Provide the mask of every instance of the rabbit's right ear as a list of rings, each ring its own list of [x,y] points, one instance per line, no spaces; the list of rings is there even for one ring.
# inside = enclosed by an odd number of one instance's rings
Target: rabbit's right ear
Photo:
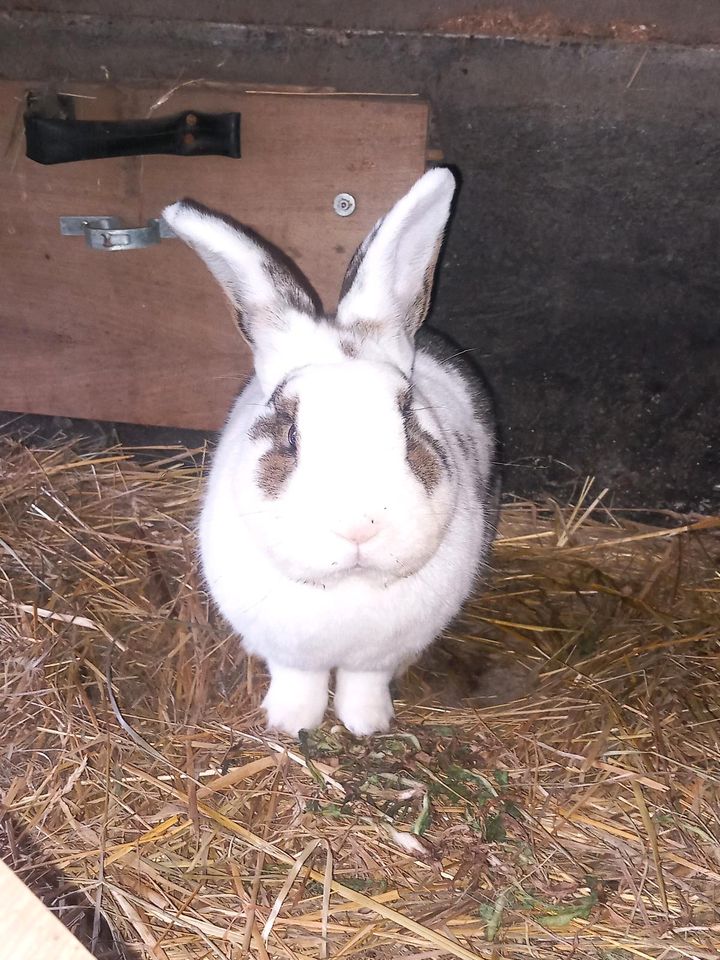
[[[282,329],[286,326],[289,309],[316,317],[322,309],[315,293],[296,268],[280,252],[249,230],[189,200],[183,200],[166,207],[162,216],[175,233],[198,253],[220,284],[235,309],[239,328],[251,346],[255,347],[265,331]]]

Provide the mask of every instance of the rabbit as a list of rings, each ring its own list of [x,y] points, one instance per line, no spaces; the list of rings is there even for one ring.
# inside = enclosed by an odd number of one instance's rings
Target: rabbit
[[[225,290],[254,357],[254,375],[237,400],[219,440],[210,471],[199,523],[201,568],[211,595],[249,652],[265,660],[271,681],[263,703],[269,726],[293,736],[322,724],[328,704],[331,672],[335,671],[334,711],[339,720],[358,738],[387,730],[394,715],[389,683],[421,654],[458,613],[485,564],[495,528],[499,490],[494,419],[489,394],[469,363],[436,334],[418,333],[428,311],[436,265],[455,191],[455,177],[447,167],[427,171],[375,226],[350,261],[335,315],[324,315],[316,295],[295,267],[252,231],[185,199],[166,208],[162,215],[176,235],[196,251]]]

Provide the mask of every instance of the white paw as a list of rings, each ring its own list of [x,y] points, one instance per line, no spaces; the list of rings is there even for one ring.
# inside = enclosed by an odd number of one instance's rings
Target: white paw
[[[327,705],[328,697],[328,675],[271,666],[271,683],[263,702],[269,727],[296,737],[301,729],[313,729],[322,723]]]
[[[315,705],[303,703],[277,702],[268,695],[263,702],[263,706],[266,712],[268,727],[285,733],[296,738],[301,729],[313,729],[322,723],[325,711],[323,706],[322,710]]]
[[[338,671],[335,698],[335,713],[349,731],[356,736],[363,737],[374,733],[387,731],[394,716],[394,711],[388,683],[389,678],[384,674]]]

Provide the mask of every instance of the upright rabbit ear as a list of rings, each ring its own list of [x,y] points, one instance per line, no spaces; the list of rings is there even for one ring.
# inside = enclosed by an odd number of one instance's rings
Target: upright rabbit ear
[[[456,186],[453,174],[447,168],[437,168],[427,172],[375,227],[354,255],[344,279],[337,315],[337,325],[351,330],[357,323],[365,330],[375,328],[381,336],[386,333],[395,336],[402,330],[410,337],[414,336],[428,312],[436,265]]]
[[[300,272],[282,253],[248,229],[189,200],[183,200],[165,208],[162,216],[176,234],[199,254],[222,287],[235,309],[239,328],[251,346],[255,347],[264,330],[278,330],[286,326],[290,309],[315,317],[323,311],[317,296]]]

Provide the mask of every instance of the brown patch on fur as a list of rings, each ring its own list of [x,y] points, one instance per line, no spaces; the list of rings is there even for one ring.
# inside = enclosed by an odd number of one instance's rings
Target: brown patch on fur
[[[428,494],[437,486],[448,466],[445,455],[438,441],[422,428],[410,404],[413,396],[409,390],[399,395],[398,402],[404,425],[406,441],[406,459],[409,466]]]
[[[406,320],[406,326],[412,334],[417,331],[425,320],[430,307],[436,267],[442,240],[436,244],[434,252],[424,275],[421,289],[417,296],[410,306]]]
[[[467,456],[470,450],[470,440],[461,433],[456,431],[455,437],[464,455]]]
[[[270,499],[277,499],[297,464],[297,451],[292,449],[288,440],[288,434],[295,421],[298,403],[297,398],[284,395],[284,383],[277,387],[270,401],[271,411],[258,418],[250,429],[248,436],[253,440],[270,440],[270,448],[259,458],[257,479],[260,488]]]
[[[242,296],[238,296],[234,302],[236,323],[241,333],[252,346],[257,341],[253,331],[258,325],[282,328],[285,323],[282,314],[285,306],[317,318],[318,308],[316,303],[295,278],[292,272],[281,263],[269,258],[263,264],[264,270],[274,287],[276,294],[276,303],[261,314],[252,315],[252,309],[247,316]]]
[[[357,320],[352,326],[353,335],[361,341],[376,336],[381,332],[383,327],[381,323],[368,320]]]
[[[289,266],[274,259],[267,258],[264,265],[265,271],[283,302],[296,310],[313,316],[317,315],[317,305],[293,274]]]
[[[382,324],[368,320],[358,320],[347,329],[341,339],[340,344],[341,350],[346,357],[351,358],[355,358],[359,355],[366,340],[376,337],[382,332]]]
[[[239,331],[248,343],[248,344],[253,345],[254,341],[251,334],[250,325],[241,309],[237,305],[234,308],[235,321]]]
[[[367,250],[377,233],[382,221],[379,221],[353,254],[349,264],[341,286],[339,301],[341,301],[350,290],[354,283],[358,272],[363,261]]]

